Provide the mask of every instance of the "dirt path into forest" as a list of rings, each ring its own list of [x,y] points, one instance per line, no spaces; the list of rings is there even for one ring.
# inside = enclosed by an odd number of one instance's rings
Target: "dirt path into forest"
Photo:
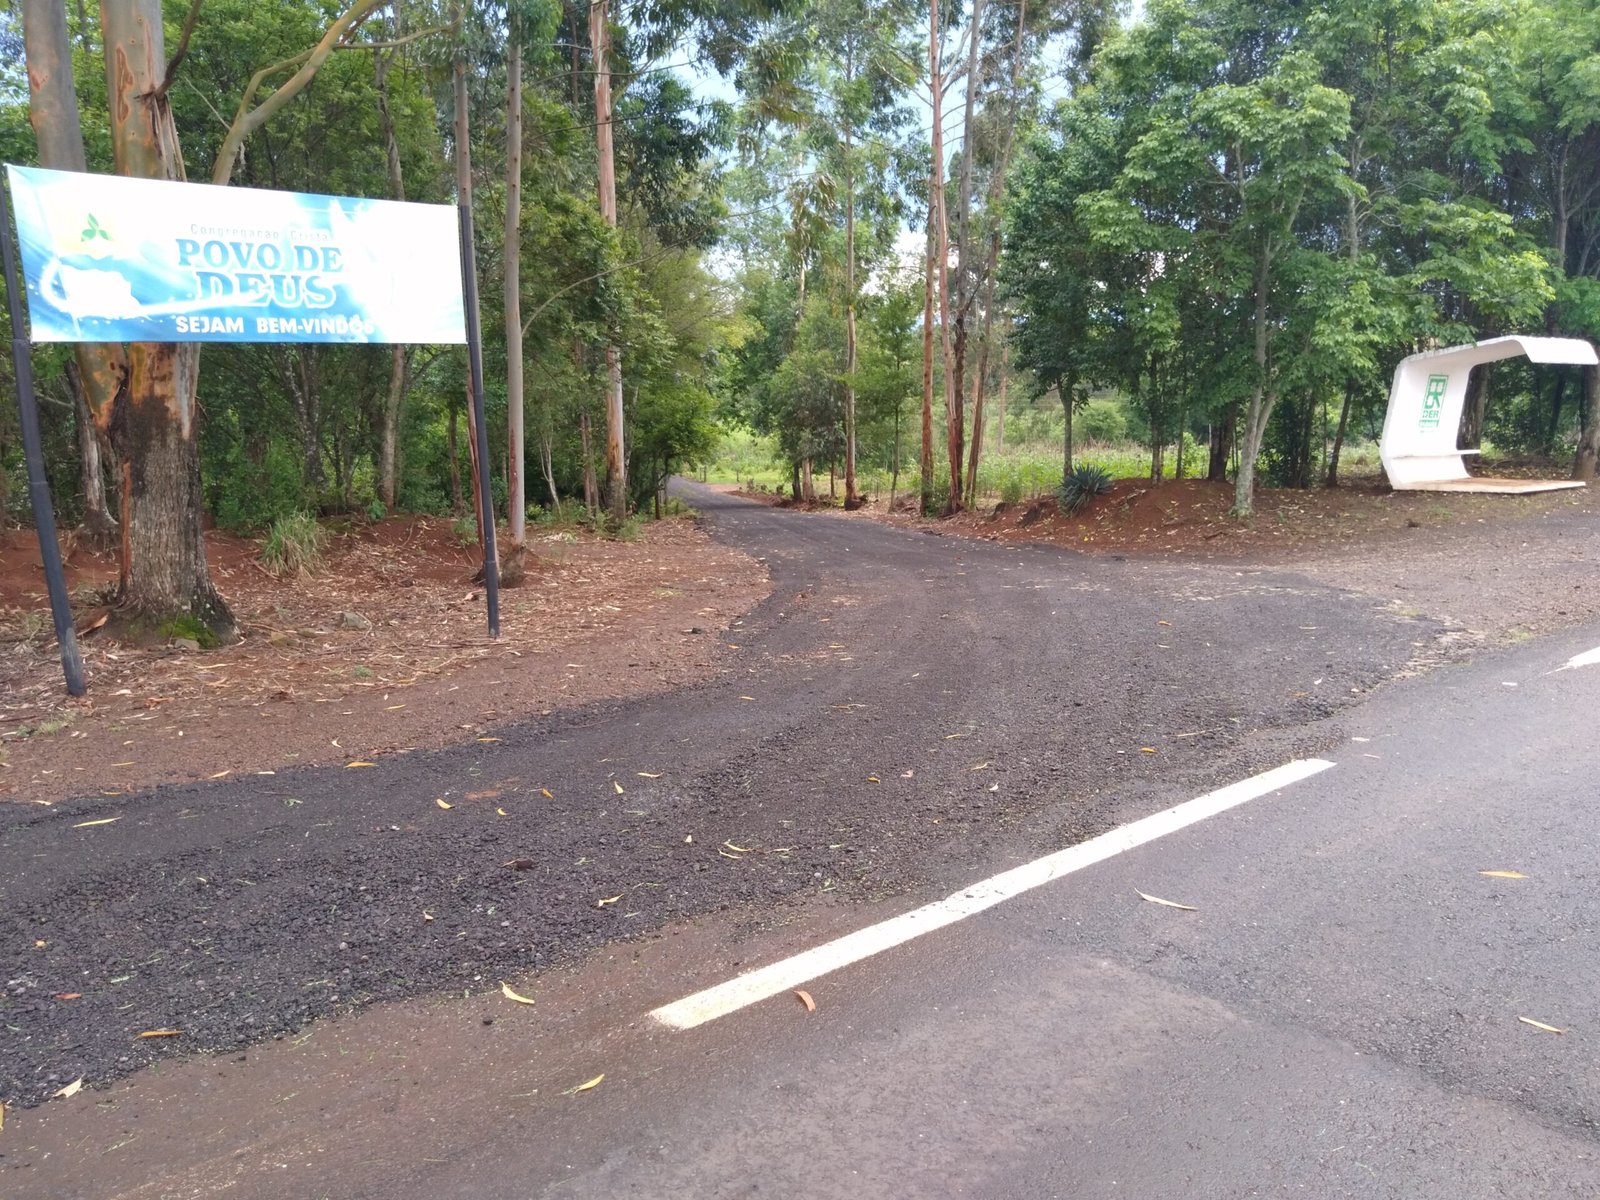
[[[1571,490],[1524,496],[1459,495],[1395,492],[1376,479],[1356,479],[1337,489],[1258,489],[1256,516],[1244,522],[1227,516],[1234,497],[1232,485],[1197,480],[1167,481],[1159,485],[1124,478],[1075,517],[1061,514],[1052,496],[1021,505],[990,504],[953,518],[922,520],[899,503],[892,513],[882,497],[854,514],[825,505],[820,511],[917,529],[1013,544],[1048,544],[1097,556],[1148,556],[1168,564],[1231,564],[1295,571],[1321,581],[1390,600],[1399,611],[1435,616],[1473,641],[1514,640],[1600,618],[1600,489]],[[768,492],[749,497],[770,504],[779,498]]]
[[[503,659],[461,688],[477,719],[440,749],[369,754],[370,767],[295,764],[135,793],[85,765],[85,782],[113,793],[60,804],[0,803],[0,1007],[10,1038],[0,1065],[0,1100],[30,1107],[79,1078],[137,1112],[137,1080],[114,1084],[154,1061],[200,1050],[230,1052],[384,1000],[447,994],[483,996],[620,939],[642,939],[714,912],[752,929],[783,922],[796,903],[929,894],[1092,834],[1188,794],[1343,740],[1342,715],[1385,681],[1461,653],[1474,630],[1488,637],[1565,619],[1556,599],[1592,569],[1600,519],[1589,503],[1390,531],[1393,539],[1335,553],[1160,558],[1119,550],[1093,554],[830,515],[779,511],[689,485],[714,540],[682,563],[720,554],[754,589],[726,599],[748,605],[762,586],[749,558],[771,578],[771,594],[712,644],[699,682],[672,692],[527,714],[480,735],[484,709],[501,704]],[[100,1127],[91,1096],[12,1116],[0,1186],[10,1196],[114,1195],[166,1170],[174,1141],[148,1137],[74,1192],[49,1165],[51,1151]],[[674,575],[689,613],[721,601],[723,575],[698,567]],[[537,670],[546,695],[562,677],[555,661],[605,663],[550,650]],[[400,1124],[364,1148],[375,1162],[406,1151]],[[681,637],[676,612],[639,646]],[[390,712],[377,686],[359,712]],[[1450,609],[1480,602],[1481,628]],[[287,752],[287,723],[261,742]],[[307,706],[313,724],[342,708]],[[1430,602],[1396,602],[1402,584]]]

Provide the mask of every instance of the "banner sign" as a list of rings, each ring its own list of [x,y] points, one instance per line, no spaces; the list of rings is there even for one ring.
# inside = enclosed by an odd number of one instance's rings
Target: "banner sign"
[[[466,336],[457,214],[454,207],[148,180],[7,166],[26,279],[33,342],[173,342],[465,343]]]

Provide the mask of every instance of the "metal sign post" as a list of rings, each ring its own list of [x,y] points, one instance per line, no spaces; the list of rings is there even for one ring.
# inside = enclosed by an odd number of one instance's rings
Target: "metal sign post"
[[[490,488],[489,455],[485,410],[482,355],[472,214],[470,205],[457,206],[460,234],[462,280],[468,349],[470,390],[476,424],[476,456],[478,463],[475,486],[479,494],[479,511],[483,514],[484,580],[489,634],[493,639],[499,636],[499,581],[493,500]]]
[[[12,243],[12,223],[7,188],[0,182],[0,263],[4,270],[21,433],[24,448],[30,499],[68,694],[81,697],[86,691],[85,673],[74,626],[49,489],[45,473],[31,363],[31,346],[24,332],[20,298],[22,285],[16,266]]]

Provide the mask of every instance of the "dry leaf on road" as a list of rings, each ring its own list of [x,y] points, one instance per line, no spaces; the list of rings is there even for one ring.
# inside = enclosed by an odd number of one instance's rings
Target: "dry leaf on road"
[[[170,1037],[181,1036],[182,1031],[175,1029],[158,1029],[141,1032],[137,1035],[137,1039],[163,1038]]]
[[[501,990],[504,997],[517,1003],[524,1005],[533,1005],[536,1001],[515,991],[509,984],[502,981],[501,986]]]
[[[1480,870],[1479,874],[1486,877],[1509,879],[1524,879],[1529,878],[1524,874],[1514,870]]]
[[[1194,906],[1157,897],[1143,892],[1136,889],[1138,895],[1147,902],[1184,911],[1198,911],[1198,909]]]
[[[808,1013],[816,1011],[816,1004],[814,1000],[808,992],[804,990],[796,990],[794,994],[798,1000],[802,1003]]]
[[[366,768],[375,766],[374,762],[363,760],[357,760],[347,763],[347,769],[356,768]]]
[[[602,1073],[562,1094],[567,1095],[573,1095],[593,1089],[599,1085],[606,1076]]]
[[[121,819],[120,817],[112,817],[85,821],[77,823],[72,828],[84,828],[109,824],[117,821]]]
[[[76,1080],[66,1085],[53,1093],[51,1098],[55,1098],[66,1099],[78,1093],[82,1088],[85,1080],[81,1077]]]
[[[652,773],[640,771],[635,773],[640,777],[651,779],[658,779],[662,777],[661,773]]]
[[[435,803],[440,809],[447,810],[451,810],[455,806],[440,798],[436,798]]]
[[[625,794],[622,786],[613,779],[613,784],[616,794]]]
[[[598,900],[596,904],[596,908],[602,908],[619,902],[623,897],[621,894],[611,897]]]

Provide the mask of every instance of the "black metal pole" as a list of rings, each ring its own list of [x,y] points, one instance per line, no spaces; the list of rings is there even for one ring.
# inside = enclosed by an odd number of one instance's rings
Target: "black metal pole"
[[[12,225],[8,195],[4,182],[0,180],[0,264],[4,270],[19,410],[20,431],[23,442],[31,503],[67,690],[71,696],[82,696],[86,690],[85,673],[75,631],[48,483],[45,473],[31,363],[31,345],[24,334],[20,297],[22,285],[12,246]]]
[[[471,205],[458,205],[464,301],[468,346],[471,399],[476,422],[476,442],[478,466],[474,485],[478,492],[483,523],[484,577],[489,635],[499,637],[499,581],[493,500],[490,486],[489,453],[485,411],[481,335]]]

